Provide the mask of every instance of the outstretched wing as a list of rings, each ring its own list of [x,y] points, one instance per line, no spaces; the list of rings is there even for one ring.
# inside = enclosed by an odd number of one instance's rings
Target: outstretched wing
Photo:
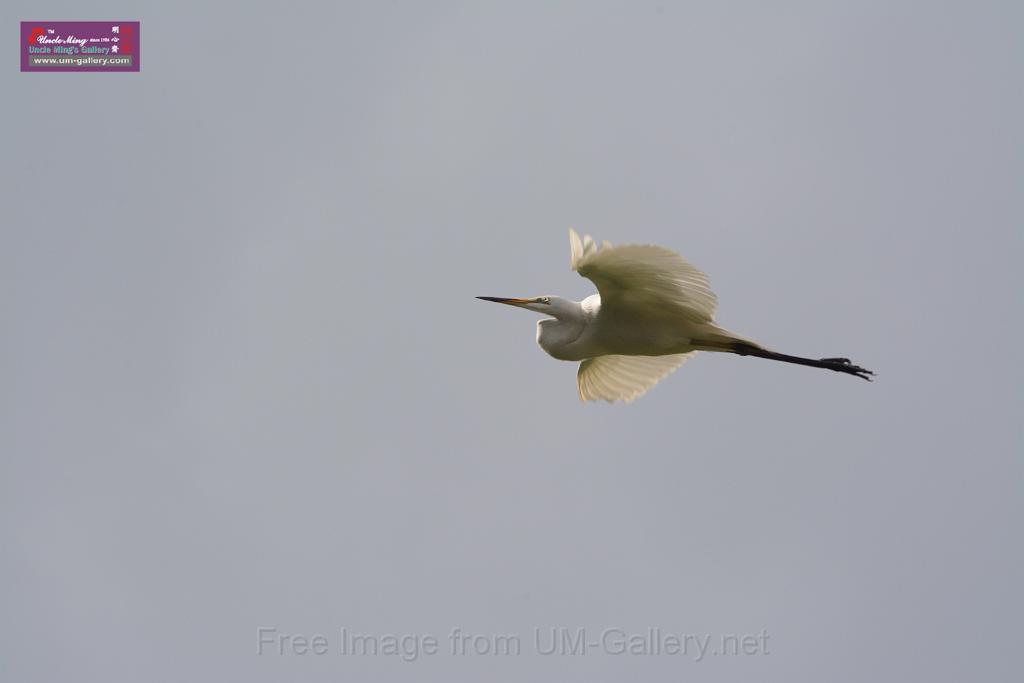
[[[603,400],[610,402],[621,400],[628,403],[645,393],[661,379],[679,367],[696,352],[659,356],[641,356],[607,355],[584,360],[579,367],[577,380],[580,398],[584,401]]]
[[[582,239],[570,228],[571,267],[581,275],[593,281],[600,293],[602,311],[660,312],[673,311],[694,322],[710,322],[717,304],[717,298],[710,289],[707,276],[671,250],[656,245],[631,245],[613,246],[608,242],[603,242],[600,249],[589,235]]]

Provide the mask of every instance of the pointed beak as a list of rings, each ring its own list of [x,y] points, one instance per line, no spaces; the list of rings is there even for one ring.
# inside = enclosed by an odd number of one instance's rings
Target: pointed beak
[[[479,296],[475,297],[482,300],[517,306],[522,306],[531,302],[531,299],[521,298],[507,298],[499,297]]]

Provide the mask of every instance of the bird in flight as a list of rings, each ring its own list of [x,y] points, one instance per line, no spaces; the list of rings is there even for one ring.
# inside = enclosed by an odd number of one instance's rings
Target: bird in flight
[[[599,245],[588,235],[582,239],[570,228],[571,268],[595,284],[599,292],[579,302],[548,295],[531,298],[509,298],[482,296],[477,298],[527,309],[549,316],[537,323],[537,343],[546,353],[559,360],[580,361],[577,377],[578,392],[582,401],[600,400],[629,402],[640,396],[699,351],[725,352],[832,370],[870,380],[873,373],[844,358],[811,359],[779,353],[716,325],[713,319],[717,301],[705,274],[668,248],[652,245]]]

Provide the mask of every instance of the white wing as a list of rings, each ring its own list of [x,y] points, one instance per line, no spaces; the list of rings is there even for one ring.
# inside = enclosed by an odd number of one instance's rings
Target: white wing
[[[717,304],[717,298],[710,289],[707,276],[671,250],[653,245],[624,245],[616,247],[605,241],[600,249],[588,234],[582,241],[576,232],[570,228],[571,268],[594,282],[601,296],[602,311],[661,312],[673,311],[694,322],[710,322]]]
[[[610,402],[621,400],[628,403],[645,393],[661,379],[679,367],[696,352],[659,356],[640,356],[608,355],[587,359],[580,364],[577,377],[580,400],[587,401],[602,399]]]

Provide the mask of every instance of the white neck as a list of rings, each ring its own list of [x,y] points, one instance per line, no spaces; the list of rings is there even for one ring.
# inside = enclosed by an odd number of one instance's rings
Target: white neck
[[[537,330],[537,343],[546,352],[553,357],[564,360],[577,360],[569,347],[578,340],[586,327],[587,317],[580,302],[564,300],[559,300],[558,305],[547,313],[555,318],[538,321]]]

